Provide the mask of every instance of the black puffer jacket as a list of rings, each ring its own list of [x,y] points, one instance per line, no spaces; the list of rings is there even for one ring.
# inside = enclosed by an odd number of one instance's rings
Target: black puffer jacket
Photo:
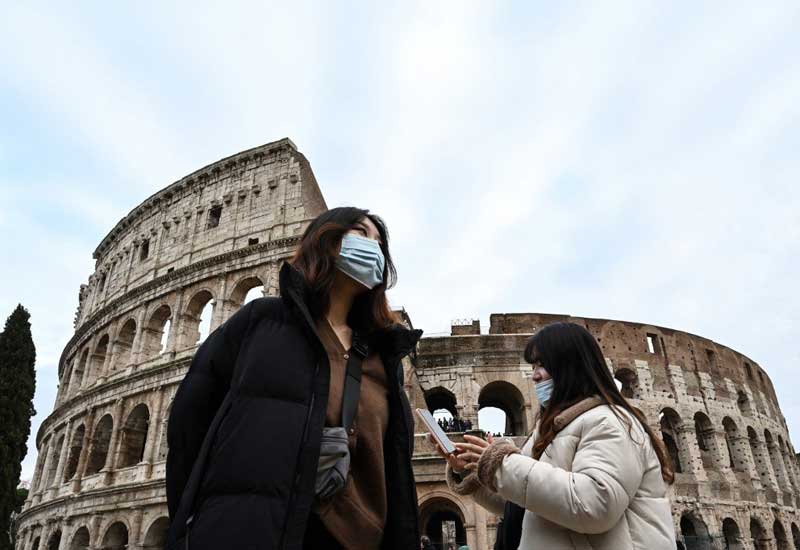
[[[319,339],[306,302],[307,290],[303,276],[287,263],[280,271],[281,298],[261,298],[250,302],[209,335],[197,351],[186,376],[177,391],[168,422],[167,494],[170,519],[169,548],[194,550],[247,549],[300,549],[314,494],[314,481],[327,405],[330,376],[328,358]],[[398,325],[371,335],[370,346],[379,352],[387,372],[390,418],[384,447],[388,510],[382,549],[415,550],[419,544],[418,507],[411,462],[413,447],[413,419],[402,385],[401,359],[413,349],[422,333]]]

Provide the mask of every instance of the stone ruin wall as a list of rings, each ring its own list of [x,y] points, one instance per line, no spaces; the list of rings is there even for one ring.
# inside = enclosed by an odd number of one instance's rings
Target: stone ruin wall
[[[36,436],[38,457],[28,499],[18,520],[17,550],[163,549],[168,521],[165,487],[166,424],[172,399],[193,357],[200,334],[200,314],[209,303],[213,304],[210,330],[214,330],[241,306],[249,291],[263,286],[263,295],[277,295],[279,264],[292,254],[307,223],[327,208],[308,162],[289,139],[285,139],[231,156],[193,173],[146,199],[115,226],[95,250],[96,270],[81,287],[74,334],[65,347],[59,363],[59,387],[53,411],[42,424]]]
[[[662,435],[678,468],[675,484],[670,489],[676,532],[686,548],[779,549],[800,548],[800,469],[771,380],[757,362],[727,347],[702,337],[675,330],[629,322],[532,313],[491,315],[489,333],[481,335],[478,321],[454,325],[450,336],[423,338],[419,347],[414,371],[407,373],[408,390],[415,407],[444,408],[478,426],[478,410],[485,406],[499,407],[507,414],[506,430],[520,446],[532,428],[533,414],[537,407],[531,368],[523,359],[524,344],[536,329],[554,321],[571,321],[585,326],[600,343],[609,367],[623,393],[646,415],[653,430]],[[470,500],[450,492],[444,482],[444,465],[421,434],[416,441],[415,464],[423,523],[435,513],[453,513],[463,524],[467,543],[476,550],[493,548],[497,519]]]

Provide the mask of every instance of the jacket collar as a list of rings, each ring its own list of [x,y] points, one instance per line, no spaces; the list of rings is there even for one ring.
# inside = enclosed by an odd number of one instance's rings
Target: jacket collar
[[[422,335],[423,330],[411,330],[400,324],[396,324],[386,328],[378,330],[366,336],[371,347],[380,353],[384,359],[393,361],[401,359],[412,351]],[[297,309],[303,319],[319,341],[315,323],[308,305],[311,293],[302,273],[286,261],[281,268],[279,275],[279,284],[281,296]]]
[[[596,395],[584,399],[571,406],[564,410],[555,417],[553,422],[556,433],[560,431],[582,414],[598,406],[606,404],[600,396]]]

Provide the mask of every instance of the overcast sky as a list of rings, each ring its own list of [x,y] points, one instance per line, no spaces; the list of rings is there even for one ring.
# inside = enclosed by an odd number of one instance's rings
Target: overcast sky
[[[408,310],[415,325],[430,334],[447,332],[452,319],[478,317],[486,327],[491,312],[548,312],[645,322],[700,334],[746,354],[763,366],[773,379],[795,446],[800,446],[800,405],[792,398],[800,361],[800,61],[800,5],[796,2],[548,2],[378,2],[257,2],[210,7],[195,2],[86,2],[35,8],[29,3],[5,3],[0,28],[0,323],[21,303],[30,310],[37,356],[36,410],[23,479],[31,478],[36,454],[32,436],[54,405],[58,357],[72,334],[79,287],[93,271],[92,251],[117,221],[148,196],[194,170],[233,153],[288,136],[309,159],[329,205],[365,206],[387,219],[400,278],[391,302]]]

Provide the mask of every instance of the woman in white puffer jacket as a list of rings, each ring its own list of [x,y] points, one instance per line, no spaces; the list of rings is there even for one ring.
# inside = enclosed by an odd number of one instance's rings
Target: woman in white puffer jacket
[[[662,442],[648,426],[643,415],[629,404],[617,389],[598,344],[587,330],[573,323],[556,323],[542,328],[526,345],[525,359],[534,366],[533,378],[541,407],[536,419],[534,432],[520,450],[509,440],[464,436],[467,443],[457,444],[456,454],[446,455],[448,485],[458,494],[469,494],[481,505],[504,518],[498,529],[498,550],[517,550],[603,549],[608,550],[675,550],[676,542],[667,488],[674,476]]]

